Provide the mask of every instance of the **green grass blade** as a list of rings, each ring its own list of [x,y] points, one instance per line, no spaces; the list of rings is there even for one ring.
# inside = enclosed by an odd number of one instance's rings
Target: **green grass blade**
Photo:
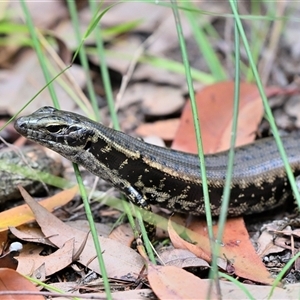
[[[247,38],[242,25],[241,20],[236,9],[235,5],[233,0],[230,1],[231,8],[235,17],[240,34],[242,40],[244,44],[246,50],[250,65],[254,75],[260,95],[262,99],[264,106],[266,114],[265,116],[269,122],[272,131],[276,142],[278,146],[279,151],[286,168],[287,176],[291,185],[294,194],[298,204],[299,209],[300,207],[300,196],[291,167],[288,160],[281,140],[279,134],[271,109],[265,94],[263,86],[261,81],[255,64],[253,59]]]
[[[186,78],[188,87],[191,105],[193,114],[193,118],[197,143],[199,160],[201,168],[200,169],[202,181],[204,201],[205,205],[205,211],[208,231],[208,235],[211,242],[211,251],[213,252],[213,248],[214,235],[212,229],[212,218],[211,213],[209,196],[208,189],[208,184],[206,178],[206,170],[203,149],[201,137],[201,133],[199,123],[198,111],[193,86],[192,78],[190,70],[189,61],[181,25],[179,13],[177,6],[176,0],[171,0],[173,13],[174,17],[181,50],[183,62],[185,69]],[[218,288],[218,270],[215,263],[212,270],[212,277],[217,280],[216,283]],[[207,298],[211,298],[211,289],[209,289]]]
[[[195,8],[193,2],[187,0],[186,5],[190,10],[185,12],[191,26],[195,40],[199,48],[199,54],[204,57],[207,64],[213,76],[217,81],[221,81],[226,79],[227,77],[224,70],[222,65],[215,52],[212,46],[211,46],[207,37],[203,30],[202,26],[199,26],[197,19],[199,19],[200,14],[192,13]]]
[[[83,69],[84,69],[87,83],[87,87],[88,93],[94,112],[95,116],[95,120],[100,121],[100,115],[99,111],[96,97],[90,73],[86,52],[84,47],[80,47],[79,50],[79,56]],[[68,6],[74,29],[76,38],[79,45],[82,43],[82,40],[79,28],[80,28],[79,23],[76,6],[76,3],[73,1],[67,1]]]
[[[112,117],[113,124],[115,129],[120,130],[120,128],[118,118],[115,109],[114,100],[111,83],[110,79],[107,65],[105,52],[101,33],[101,29],[100,24],[96,23],[98,24],[97,29],[94,33],[95,33],[96,41],[97,48],[96,49],[101,63],[100,64],[100,69],[103,81],[106,97],[108,103],[111,119]],[[92,11],[96,10],[96,4],[95,2],[90,0],[89,2]],[[101,18],[96,18],[97,22],[99,22]],[[95,26],[90,27],[95,29]],[[93,24],[95,24],[95,21],[93,21]],[[99,15],[102,16],[102,14]]]
[[[78,165],[73,163],[73,167],[75,172],[76,178],[79,186],[81,197],[82,197],[85,210],[88,222],[90,227],[93,240],[97,255],[98,261],[99,264],[104,285],[106,294],[106,299],[112,299],[110,287],[105,265],[100,244],[99,242],[97,230],[95,224],[88,199],[87,195],[78,166]]]
[[[50,82],[51,82],[49,73],[46,65],[45,58],[42,51],[37,35],[36,31],[33,24],[28,8],[25,1],[21,0],[20,2],[26,19],[26,23],[31,36],[33,42],[34,48],[37,54],[46,82]],[[59,109],[59,105],[58,100],[53,86],[51,83],[47,85],[47,86],[49,90],[51,97],[55,107]]]

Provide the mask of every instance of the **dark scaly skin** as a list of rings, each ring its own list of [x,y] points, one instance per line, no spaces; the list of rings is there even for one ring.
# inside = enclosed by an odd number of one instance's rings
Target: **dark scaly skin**
[[[205,214],[199,163],[198,156],[182,152],[151,145],[118,131],[106,127],[78,114],[57,110],[51,107],[43,107],[27,117],[20,117],[15,124],[16,130],[29,139],[47,147],[57,152],[68,159],[83,166],[92,173],[110,182],[125,194],[129,200],[149,210],[149,204],[157,205],[171,210],[200,216]],[[268,138],[236,149],[232,180],[231,199],[228,210],[228,216],[236,216],[257,213],[272,209],[283,203],[291,192],[285,169],[274,139]],[[228,151],[205,156],[212,215],[219,216],[227,168]],[[295,176],[300,174],[300,133],[295,133],[282,138],[289,161]]]

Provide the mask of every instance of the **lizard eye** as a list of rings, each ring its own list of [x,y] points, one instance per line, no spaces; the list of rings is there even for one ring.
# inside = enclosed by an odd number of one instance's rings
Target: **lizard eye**
[[[63,128],[63,126],[59,125],[49,125],[47,127],[46,125],[46,129],[50,132],[53,133],[59,133]]]

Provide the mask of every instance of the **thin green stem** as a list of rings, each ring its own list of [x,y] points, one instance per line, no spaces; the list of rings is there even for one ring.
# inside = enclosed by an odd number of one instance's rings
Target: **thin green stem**
[[[200,166],[201,166],[200,170],[201,174],[205,207],[206,218],[207,222],[208,234],[210,241],[211,253],[213,250],[214,236],[212,228],[212,218],[210,204],[208,189],[208,184],[206,178],[206,171],[204,155],[202,143],[201,134],[199,123],[198,110],[196,102],[192,79],[186,47],[179,14],[176,0],[171,0],[173,13],[176,25],[177,32],[179,40],[186,77],[189,93],[190,99],[193,115],[193,119],[196,137],[197,143]],[[212,270],[212,277],[217,280],[218,275],[218,270],[215,263]],[[207,297],[210,298],[210,293]],[[217,281],[216,282],[218,287]]]
[[[96,46],[97,53],[101,63],[100,64],[100,69],[103,81],[103,83],[106,95],[107,102],[109,107],[110,115],[111,116],[114,127],[116,130],[120,130],[120,128],[118,118],[115,110],[114,99],[112,91],[112,88],[107,65],[105,52],[101,31],[101,25],[99,22],[95,31],[94,29],[94,32],[96,40]],[[90,8],[91,6],[91,11],[96,11],[97,9],[96,2],[91,0],[89,0]]]
[[[85,72],[87,87],[88,92],[94,112],[96,121],[100,121],[100,115],[98,107],[98,105],[95,93],[93,86],[92,80],[90,75],[90,71],[88,62],[86,52],[84,47],[80,47],[79,52],[79,57],[83,68]],[[79,23],[75,1],[72,0],[68,0],[67,2],[70,14],[75,32],[75,34],[78,44],[81,44],[81,36],[79,28],[80,28]]]
[[[40,65],[41,65],[42,71],[44,75],[45,81],[48,82],[47,86],[49,90],[51,97],[55,107],[59,109],[59,103],[53,86],[51,82],[51,78],[49,74],[45,60],[45,58],[40,45],[32,19],[30,13],[26,4],[25,0],[21,0],[21,5],[26,19],[26,23],[28,27],[32,40],[34,48],[37,54]]]
[[[79,169],[77,164],[73,163],[73,166],[78,184],[79,186],[81,197],[82,197],[85,210],[88,222],[90,227],[93,240],[97,255],[98,261],[100,268],[106,294],[106,299],[112,299],[112,297],[109,282],[103,257],[101,247],[99,242],[97,230],[94,222],[93,217],[88,200],[87,194],[85,189]]]

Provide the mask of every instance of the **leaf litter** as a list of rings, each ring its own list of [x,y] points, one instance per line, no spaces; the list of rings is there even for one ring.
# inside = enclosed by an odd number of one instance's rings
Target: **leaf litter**
[[[174,74],[175,73],[164,70],[161,72],[157,72],[157,68],[154,66],[144,65],[142,63],[140,67],[134,75],[135,80],[140,80],[144,78],[147,79],[151,79],[152,77],[153,82],[155,82],[159,84],[171,83],[172,85],[176,85],[177,87],[185,84],[184,78],[183,74],[174,76]],[[157,8],[161,9],[161,7],[153,6],[148,6],[148,9],[142,11],[144,14],[144,18],[150,21],[142,23],[141,26],[146,23],[147,25],[147,30],[149,30],[149,32],[155,31],[156,27],[157,29],[157,24],[162,23],[158,21],[162,18],[160,16],[157,12]],[[114,12],[114,14],[112,9],[109,13],[110,13],[112,11],[112,15],[110,15],[110,21],[114,24],[117,22],[122,23],[123,19],[121,19],[127,17],[131,22],[132,18],[132,14],[137,10],[133,10],[132,7],[128,9],[127,2],[125,7],[124,3],[114,7],[114,9],[118,10],[119,9],[118,13]],[[167,36],[168,38],[168,30],[160,30],[160,34],[165,34],[164,38],[160,40],[161,39],[157,39],[158,43],[154,43],[149,49],[152,50],[148,53],[157,53],[162,54],[160,49],[164,49],[170,47],[172,48],[174,45],[168,41]],[[228,291],[228,294],[224,293],[223,292],[223,297],[233,299],[239,295],[239,299],[245,297],[245,295],[243,294],[239,294],[239,290],[234,286],[230,283],[225,283],[221,281],[220,283],[222,287],[222,291],[224,292],[225,291],[227,287],[232,292]],[[248,289],[255,295],[255,298],[267,297],[268,293],[266,293],[267,289],[262,289],[266,287],[263,287],[249,285]],[[222,143],[216,144],[218,145],[213,145],[211,150],[211,146],[207,147],[210,149],[207,151],[212,151],[212,153],[216,149],[220,150],[221,149],[220,144],[224,143],[223,142],[223,138],[226,139],[223,136],[223,131],[219,137],[217,133],[212,135],[216,135],[218,140],[222,140]],[[225,86],[224,90],[220,89],[224,92],[223,99],[228,98],[229,98],[228,93],[229,88]],[[281,294],[281,297],[278,297],[279,294],[276,294],[277,288],[273,296],[277,296],[277,298],[288,298],[286,294]],[[159,269],[155,270],[158,274],[161,273],[165,272],[165,273],[168,278],[168,271],[163,270],[163,271],[158,268]],[[184,135],[191,131],[193,132],[193,129],[189,128],[189,129],[185,128]],[[43,235],[46,240],[48,237],[47,233],[48,234],[54,234],[51,230],[51,232],[46,231],[47,234],[44,235]],[[185,120],[185,121],[190,123],[191,124],[193,123],[191,122],[192,118],[190,117]],[[230,127],[230,123],[228,122],[226,126],[225,124],[224,127],[228,129],[227,130],[228,131]],[[104,21],[109,19],[109,14],[107,14],[108,15],[103,18],[103,23]],[[66,41],[73,40],[71,36],[68,36],[70,38],[66,39],[65,37],[62,39],[68,40]],[[175,281],[175,286],[178,282],[178,288],[181,287],[180,282]],[[219,84],[221,85],[216,85],[212,88],[221,87],[222,83]],[[71,35],[70,32],[72,31],[68,30],[67,29],[66,34]],[[20,89],[22,89],[22,86],[26,88],[26,84],[22,84],[24,85],[20,85]],[[36,102],[38,106],[41,106],[43,99],[42,102]],[[20,70],[19,70],[15,69],[16,74],[17,76]],[[25,99],[24,94],[21,93],[23,97],[17,99]],[[62,247],[66,244],[61,245],[62,244],[58,243],[59,245],[58,247]],[[87,15],[86,19],[89,20],[91,16]],[[199,98],[203,96],[200,91],[198,98],[199,96]],[[64,236],[64,239],[65,243],[69,242],[68,241]],[[176,269],[168,269],[175,272],[178,270]],[[215,19],[217,19],[217,17],[212,16],[208,16]],[[166,278],[163,278],[164,282],[168,282]],[[41,15],[38,9],[36,12],[38,12],[38,15]],[[140,97],[144,98],[141,93],[139,97]],[[245,108],[247,115],[248,108]],[[289,112],[293,112],[293,109],[290,109]],[[33,16],[37,17],[39,16],[33,14]],[[141,27],[138,27],[138,30],[141,30]],[[125,71],[124,67],[122,68],[123,72]],[[255,128],[253,132],[255,132],[256,128],[254,127],[251,129]],[[151,8],[151,10],[153,9],[154,10],[149,13]],[[188,277],[184,280],[189,280]],[[43,21],[41,18],[39,22]],[[64,100],[61,102],[65,104]],[[205,3],[201,4],[205,6]],[[81,13],[82,16],[85,13]],[[34,87],[34,90],[36,90],[36,87]],[[67,98],[63,97],[63,100]],[[227,121],[230,121],[230,119],[227,119]],[[29,235],[27,239],[30,239]],[[42,266],[41,268],[38,270],[42,270]],[[171,279],[172,275],[171,273],[170,277]],[[48,223],[50,224],[51,227],[52,223]],[[161,28],[166,28],[162,26]],[[79,244],[75,246],[77,246],[81,243],[77,243]],[[183,279],[184,277],[185,276],[181,277]],[[201,6],[202,8],[203,10],[203,6]],[[174,29],[172,26],[170,27]],[[167,29],[170,28],[168,26]],[[220,117],[220,113],[218,116]],[[163,129],[163,125],[159,125],[162,126]],[[222,130],[225,132],[226,130]],[[178,292],[177,290],[174,292]],[[284,235],[286,232],[285,230]],[[136,17],[135,14],[134,17]],[[283,242],[280,243],[283,244]],[[225,262],[227,262],[226,259]],[[236,269],[233,270],[236,271]],[[163,54],[162,57],[164,56]],[[202,103],[201,106],[202,108]],[[228,117],[227,113],[226,114]],[[251,115],[250,113],[249,116]],[[250,134],[252,133],[251,131]],[[74,249],[74,244],[73,247]]]
[[[140,256],[132,249],[116,241],[99,236],[99,240],[103,252],[103,256],[108,276],[117,279],[131,281],[135,281],[143,266],[143,262]],[[74,245],[73,254],[77,252],[86,238],[86,233],[82,231],[69,226],[57,218],[36,202],[23,190],[22,194],[23,194],[26,202],[33,212],[37,222],[40,226],[43,233],[48,240],[60,249],[69,241],[72,240]],[[77,261],[78,262],[99,274],[101,274],[95,252],[93,241],[89,234],[85,244],[85,245]]]

